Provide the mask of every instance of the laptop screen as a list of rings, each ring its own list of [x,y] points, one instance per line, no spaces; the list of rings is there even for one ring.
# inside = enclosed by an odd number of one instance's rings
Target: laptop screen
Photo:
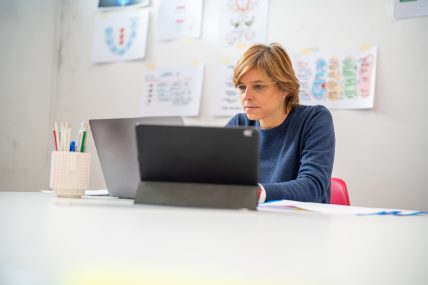
[[[183,125],[183,119],[180,117],[145,117],[141,118],[123,118],[93,119],[89,121],[97,153],[101,166],[107,188],[111,196],[123,198],[134,198],[139,182],[140,183],[137,156],[137,150],[135,132],[135,128],[137,124],[166,125]]]

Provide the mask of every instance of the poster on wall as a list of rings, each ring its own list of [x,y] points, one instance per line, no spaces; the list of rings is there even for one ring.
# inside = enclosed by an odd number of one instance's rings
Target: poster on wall
[[[215,85],[218,89],[214,98],[210,98],[213,100],[211,111],[213,116],[232,116],[243,111],[240,101],[240,98],[233,83],[233,70],[234,70],[236,61],[225,60],[217,66],[216,74],[218,74],[217,81]]]
[[[198,65],[194,66],[173,68],[152,68],[145,71],[143,78],[143,93],[141,99],[139,115],[144,116],[198,116],[199,114],[203,80],[203,65]]]
[[[265,0],[223,0],[223,9],[220,9],[220,43],[224,46],[248,46],[255,43],[265,43],[267,39],[268,4],[269,1]]]
[[[159,9],[157,27],[158,41],[175,40],[186,38],[197,38],[201,37],[202,18],[203,0],[163,0],[159,2]]]
[[[150,2],[150,0],[99,0],[98,3],[98,9],[102,10],[115,9],[126,7],[142,7],[149,6]]]
[[[428,16],[428,0],[394,0],[394,18],[396,19],[411,18],[415,17]]]
[[[93,38],[92,62],[97,63],[141,59],[145,56],[147,37],[149,11],[142,9],[128,9],[115,12],[100,13],[95,16],[95,24]]]
[[[293,65],[300,84],[300,100],[301,104],[310,105],[324,105],[328,108],[335,109],[356,109],[373,108],[376,70],[377,49],[374,47],[368,49],[357,51],[326,51],[308,52],[297,54],[293,57]]]

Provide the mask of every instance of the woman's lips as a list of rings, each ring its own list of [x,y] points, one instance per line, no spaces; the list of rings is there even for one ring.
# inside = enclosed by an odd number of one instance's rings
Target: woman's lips
[[[259,107],[251,106],[246,106],[245,105],[244,110],[248,111],[247,110],[249,111],[257,109]]]

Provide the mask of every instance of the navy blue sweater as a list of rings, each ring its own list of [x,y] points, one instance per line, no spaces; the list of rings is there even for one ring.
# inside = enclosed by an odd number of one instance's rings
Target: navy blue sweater
[[[283,199],[310,202],[330,203],[330,182],[333,166],[335,147],[335,137],[332,117],[329,111],[323,106],[308,106],[300,105],[293,109],[282,124],[271,129],[261,129],[258,121],[249,121],[244,113],[237,114],[227,123],[226,127],[241,126],[253,126],[259,130],[260,136],[259,182],[266,189],[266,201]]]

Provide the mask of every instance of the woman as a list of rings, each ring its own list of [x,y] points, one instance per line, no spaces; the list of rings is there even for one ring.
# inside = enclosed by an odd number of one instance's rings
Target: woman
[[[245,113],[236,114],[228,123],[226,127],[241,126],[253,126],[260,130],[259,195],[259,204],[266,201],[284,199],[311,202],[330,203],[330,182],[334,158],[335,144],[335,136],[331,113],[323,106],[309,106],[299,105],[299,83],[295,75],[290,58],[284,49],[280,44],[274,43],[268,46],[260,44],[254,45],[247,50],[238,62],[233,75],[233,82],[237,89]]]

